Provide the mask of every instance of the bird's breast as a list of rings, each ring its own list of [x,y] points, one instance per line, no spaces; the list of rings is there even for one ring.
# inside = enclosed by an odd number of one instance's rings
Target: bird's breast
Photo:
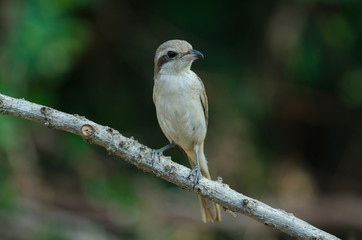
[[[206,133],[206,123],[200,98],[200,88],[196,74],[195,76],[191,74],[190,76],[186,75],[180,76],[162,76],[155,81],[154,95],[158,121],[164,133],[169,140],[174,142],[185,149],[192,148],[194,144],[201,144],[204,140]]]

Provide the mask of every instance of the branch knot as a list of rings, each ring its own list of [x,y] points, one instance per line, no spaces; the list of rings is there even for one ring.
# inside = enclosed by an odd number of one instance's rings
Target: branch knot
[[[81,129],[82,136],[86,138],[91,138],[94,133],[95,130],[94,129],[91,125],[87,124],[86,124],[82,126]]]

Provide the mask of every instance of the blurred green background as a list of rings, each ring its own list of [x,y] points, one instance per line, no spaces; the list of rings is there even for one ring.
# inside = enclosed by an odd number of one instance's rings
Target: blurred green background
[[[209,127],[205,150],[213,178],[219,176],[234,189],[277,208],[281,208],[324,230],[344,239],[362,239],[362,4],[360,0],[238,1],[186,1],[58,0],[2,0],[0,4],[0,93],[25,99],[70,113],[76,113],[101,124],[113,127],[128,137],[133,136],[142,143],[156,149],[168,143],[158,125],[152,99],[153,77],[153,55],[159,45],[168,39],[185,39],[205,55],[205,59],[194,62],[193,70],[203,79],[209,99]],[[273,230],[243,215],[235,217],[224,211],[221,224],[201,224],[198,197],[154,176],[143,172],[115,157],[108,155],[104,149],[84,142],[82,138],[10,116],[0,115],[0,239],[23,240],[44,240],[89,239],[93,240],[140,239],[292,239],[286,235]],[[177,162],[190,166],[179,149],[166,151]]]

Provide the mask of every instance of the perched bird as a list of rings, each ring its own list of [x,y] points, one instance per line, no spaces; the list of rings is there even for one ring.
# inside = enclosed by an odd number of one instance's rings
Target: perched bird
[[[186,153],[190,162],[192,169],[190,176],[194,174],[194,187],[197,183],[201,174],[207,178],[211,178],[209,172],[206,158],[204,154],[204,141],[206,136],[208,120],[208,101],[203,83],[199,77],[190,69],[193,61],[203,57],[202,53],[193,49],[191,45],[187,42],[182,40],[169,40],[158,47],[155,54],[153,101],[156,107],[157,116],[160,127],[170,143],[164,147],[153,151],[153,162],[156,157],[160,157],[164,151],[177,145]],[[201,214],[203,222],[216,222],[221,220],[219,205],[207,199],[200,197],[201,210]]]

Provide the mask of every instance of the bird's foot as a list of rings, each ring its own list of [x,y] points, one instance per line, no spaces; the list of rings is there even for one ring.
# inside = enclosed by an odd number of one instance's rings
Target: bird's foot
[[[200,167],[196,165],[192,170],[189,175],[188,178],[190,178],[193,174],[194,176],[194,182],[193,187],[194,189],[197,184],[201,176],[201,174]]]
[[[152,150],[151,157],[151,164],[153,167],[155,159],[155,158],[159,158],[158,159],[160,162],[160,157],[162,156],[164,151],[177,145],[173,142],[171,142],[171,143],[161,148],[156,150]]]
[[[163,155],[163,151],[164,151],[162,147],[161,149],[153,150],[152,149],[151,157],[151,161],[150,163],[153,167],[154,163],[154,162],[156,158],[160,161],[160,157]]]

